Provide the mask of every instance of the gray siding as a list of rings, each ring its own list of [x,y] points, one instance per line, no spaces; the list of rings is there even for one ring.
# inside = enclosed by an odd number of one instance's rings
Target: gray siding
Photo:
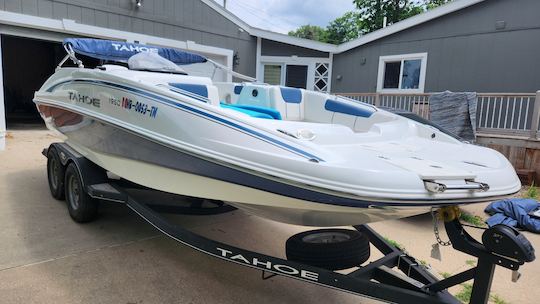
[[[190,40],[200,44],[231,49],[238,53],[239,59],[239,66],[235,67],[238,72],[254,76],[255,72],[256,50],[256,38],[238,30],[238,26],[199,0],[143,0],[141,9],[134,9],[132,1],[126,0],[0,0],[0,9],[8,11],[49,18],[61,19],[65,18],[74,20],[79,23],[151,35],[184,41]]]
[[[432,92],[448,90],[457,91],[500,92],[534,92],[540,89],[540,16],[540,0],[489,0],[373,42],[334,56],[332,88],[333,92],[372,92],[376,91],[379,56],[428,52],[425,91]],[[495,25],[496,21],[506,21],[506,29],[496,30]],[[342,80],[336,80],[337,75],[342,75]],[[361,64],[362,57],[366,59],[365,64]]]
[[[311,57],[321,57],[328,58],[329,54],[328,52],[323,52],[306,48],[301,47],[287,44],[270,40],[262,39],[261,44],[261,55],[266,56],[288,56]]]

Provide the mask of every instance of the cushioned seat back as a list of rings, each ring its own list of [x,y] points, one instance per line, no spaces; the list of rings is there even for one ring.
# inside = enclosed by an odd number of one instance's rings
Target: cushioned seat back
[[[246,84],[246,85],[235,87],[235,94],[239,92],[239,96],[236,102],[238,104],[276,109],[284,120],[304,120],[304,90],[293,88],[254,84]]]
[[[328,99],[328,95],[326,94],[315,92],[306,92],[305,97],[306,103],[304,109],[304,120],[311,122],[326,123],[332,123],[333,116],[333,112],[329,111],[325,109],[326,100]]]
[[[360,132],[367,131],[374,120],[371,116],[376,112],[371,106],[359,104],[337,97],[322,93],[312,92],[306,92],[306,97],[307,102],[304,110],[305,114],[305,121],[323,123],[329,123],[343,125],[348,127],[355,131]],[[387,118],[382,118],[376,121],[382,121]],[[371,123],[364,123],[369,119]]]
[[[305,91],[300,89],[295,88],[283,87],[272,86],[270,90],[270,96],[272,100],[273,107],[280,112],[284,120],[304,120],[304,95]]]
[[[264,107],[272,107],[271,99],[269,95],[269,86],[265,85],[249,84],[245,84],[247,85],[237,87],[235,93],[239,93],[238,98],[236,102],[237,104],[257,106]]]
[[[216,106],[220,105],[219,97],[219,93],[217,87],[212,85],[199,84],[181,83],[169,83],[169,86],[176,88],[175,92],[197,100],[211,104]]]

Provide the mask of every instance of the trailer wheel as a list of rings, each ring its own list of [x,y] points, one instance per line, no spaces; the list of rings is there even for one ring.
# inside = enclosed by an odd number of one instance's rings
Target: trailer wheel
[[[289,238],[286,243],[286,251],[287,259],[309,265],[332,270],[340,270],[358,266],[368,260],[370,255],[370,244],[368,238],[358,231],[345,229],[320,229],[299,233]]]
[[[47,152],[47,172],[49,188],[51,193],[53,197],[59,200],[64,200],[65,196],[64,183],[65,168],[62,164],[57,149],[50,147]]]
[[[65,196],[69,213],[72,219],[77,222],[82,223],[91,221],[96,218],[98,210],[98,202],[88,195],[83,187],[83,184],[77,167],[74,163],[70,163],[66,169],[65,178]]]

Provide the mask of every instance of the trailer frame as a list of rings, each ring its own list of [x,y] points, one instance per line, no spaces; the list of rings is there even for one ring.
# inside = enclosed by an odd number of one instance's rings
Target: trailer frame
[[[159,212],[172,213],[185,213],[185,208],[177,208],[140,201],[128,193],[127,189],[135,187],[145,188],[122,180],[112,180],[108,178],[105,170],[78,153],[65,143],[52,143],[48,149],[44,149],[43,154],[47,157],[49,149],[54,149],[58,155],[63,166],[74,163],[81,178],[84,190],[93,199],[124,204],[135,213],[164,234],[182,244],[209,255],[223,260],[262,271],[262,280],[278,275],[291,278],[361,296],[394,303],[462,303],[448,292],[448,288],[472,279],[474,280],[470,303],[487,303],[496,265],[516,271],[526,262],[508,258],[492,253],[482,244],[469,235],[457,218],[445,223],[446,231],[454,249],[478,258],[476,266],[447,278],[440,280],[413,257],[388,243],[384,238],[367,225],[358,225],[352,227],[367,237],[371,244],[382,253],[383,257],[369,263],[345,274],[284,259],[237,247],[204,237],[175,224],[163,217]],[[223,204],[223,209],[216,209],[215,213],[231,211],[235,208]]]

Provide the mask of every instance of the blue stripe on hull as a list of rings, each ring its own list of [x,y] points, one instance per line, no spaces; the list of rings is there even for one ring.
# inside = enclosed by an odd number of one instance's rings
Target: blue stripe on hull
[[[294,153],[310,159],[316,160],[320,162],[324,162],[324,160],[310,153],[273,138],[257,131],[246,127],[234,122],[213,114],[176,101],[151,92],[146,91],[141,89],[105,81],[81,79],[75,79],[55,84],[45,91],[51,92],[59,86],[68,83],[76,82],[79,83],[87,83],[112,87],[125,90],[131,93],[145,97],[161,103],[164,103],[206,118],[241,131],[255,137]]]
[[[453,203],[438,203],[434,201],[425,201],[379,202],[340,196],[309,189],[260,176],[223,165],[159,144],[145,138],[141,135],[136,135],[117,126],[113,126],[103,123],[93,123],[79,129],[64,133],[71,140],[100,153],[105,153],[121,157],[149,163],[176,170],[264,191],[284,196],[317,203],[358,208],[379,207],[418,207],[451,205]],[[102,134],[110,134],[104,138]],[[99,138],[94,134],[101,134]],[[105,128],[100,130],[95,128]]]

